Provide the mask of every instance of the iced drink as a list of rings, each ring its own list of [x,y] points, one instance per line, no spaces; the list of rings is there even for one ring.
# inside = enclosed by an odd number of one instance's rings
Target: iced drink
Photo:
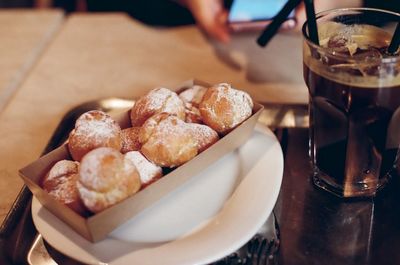
[[[314,171],[314,184],[341,197],[367,197],[374,196],[379,188],[383,186],[396,171],[397,157],[400,140],[400,57],[386,54],[393,32],[382,27],[390,27],[389,23],[370,25],[357,18],[353,24],[350,16],[341,15],[346,18],[345,24],[334,19],[318,22],[319,48],[305,39],[303,48],[304,62],[304,79],[309,89],[310,101],[310,153]]]

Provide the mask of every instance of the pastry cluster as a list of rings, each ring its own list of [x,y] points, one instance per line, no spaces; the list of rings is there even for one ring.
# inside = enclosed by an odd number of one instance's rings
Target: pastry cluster
[[[253,102],[248,93],[232,88],[229,84],[223,83],[208,88],[196,85],[189,88],[178,94],[166,88],[156,88],[137,100],[130,112],[131,127],[122,129],[117,122],[104,112],[97,110],[90,111],[83,114],[78,118],[68,140],[68,147],[72,160],[63,160],[56,163],[42,181],[42,187],[54,198],[82,215],[99,212],[123,200],[149,185],[163,176],[163,169],[174,168],[187,162],[219,140],[224,135],[233,129],[245,120],[252,114]]]

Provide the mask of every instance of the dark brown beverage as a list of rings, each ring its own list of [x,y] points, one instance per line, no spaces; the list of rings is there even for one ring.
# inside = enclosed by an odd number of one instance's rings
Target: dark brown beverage
[[[346,38],[337,34],[324,42],[327,47],[333,49],[340,55],[336,58],[306,51],[309,47],[305,46],[305,55],[303,67],[305,81],[309,89],[310,99],[310,153],[314,168],[314,184],[343,197],[374,196],[379,187],[384,184],[392,173],[397,162],[398,149],[400,145],[400,85],[399,64],[392,63],[387,67],[380,62],[385,56],[386,45],[384,41],[374,42],[372,38],[371,44],[362,46],[353,41],[350,46]],[[377,36],[385,36],[378,28],[368,27],[367,33],[378,31]]]
[[[311,144],[311,155],[318,174],[323,174],[325,183],[319,183],[319,185],[329,185],[337,188],[336,192],[346,197],[354,195],[358,188],[365,190],[371,188],[371,192],[375,192],[377,186],[383,183],[391,172],[396,161],[400,135],[400,86],[378,88],[372,88],[358,87],[339,83],[324,77],[312,71],[304,63],[304,75],[310,94],[310,100]]]

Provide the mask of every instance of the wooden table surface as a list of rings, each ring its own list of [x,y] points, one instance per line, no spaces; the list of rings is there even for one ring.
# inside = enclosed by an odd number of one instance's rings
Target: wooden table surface
[[[0,10],[0,59],[0,111],[3,109],[35,63],[54,36],[63,22],[64,16],[62,12],[56,10],[44,11],[14,10]]]
[[[256,46],[256,34],[242,34],[233,36],[232,42],[227,45],[216,44],[206,39],[195,26],[191,26],[163,29],[146,27],[123,14],[74,14],[65,19],[62,25],[55,29],[60,13],[36,13],[5,11],[0,13],[0,22],[3,16],[10,16],[10,33],[1,35],[8,43],[6,47],[10,52],[0,49],[1,57],[11,61],[15,58],[15,63],[8,76],[12,77],[20,70],[20,66],[30,57],[29,50],[34,44],[23,43],[13,44],[14,34],[18,34],[34,43],[36,39],[43,42],[43,34],[56,31],[43,53],[16,88],[12,98],[0,113],[0,211],[0,222],[4,218],[23,183],[17,173],[18,169],[38,158],[61,118],[71,108],[86,101],[108,97],[134,98],[157,86],[171,87],[193,77],[213,83],[220,82],[230,82],[236,87],[247,91],[257,100],[265,102],[284,103],[307,103],[307,91],[302,79],[301,44],[301,36],[295,33],[278,35],[265,50]],[[22,20],[31,20],[43,25],[42,31],[33,29],[33,22],[23,26]],[[20,47],[26,53],[11,51],[15,47]],[[33,36],[30,30],[37,32],[37,37]],[[0,34],[5,30],[0,23]],[[0,70],[0,80],[7,79],[3,77]]]
[[[22,183],[16,171],[22,164],[20,158],[29,147],[20,144],[27,143],[23,141],[24,135],[31,133],[31,131],[26,131],[28,124],[18,127],[20,123],[15,121],[20,119],[19,116],[24,115],[32,118],[36,117],[34,113],[24,113],[23,109],[16,112],[12,110],[12,102],[19,101],[18,97],[15,95],[25,79],[58,31],[62,24],[64,19],[64,13],[58,10],[37,11],[23,10],[7,10],[0,10],[0,124],[0,192],[0,223],[3,220],[17,194],[21,187]]]

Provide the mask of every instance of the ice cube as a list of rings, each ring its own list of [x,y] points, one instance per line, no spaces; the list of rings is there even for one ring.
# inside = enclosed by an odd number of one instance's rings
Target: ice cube
[[[360,50],[370,50],[371,48],[380,49],[388,46],[391,39],[391,35],[382,29],[371,25],[361,24],[347,25],[331,21],[325,23],[319,24],[318,29],[321,46],[333,49],[335,52],[348,54],[352,56]]]
[[[327,47],[334,50],[334,51],[338,53],[342,53],[347,54],[349,51],[347,47],[349,42],[347,38],[345,36],[341,35],[333,35],[335,36],[331,36],[327,44]]]

